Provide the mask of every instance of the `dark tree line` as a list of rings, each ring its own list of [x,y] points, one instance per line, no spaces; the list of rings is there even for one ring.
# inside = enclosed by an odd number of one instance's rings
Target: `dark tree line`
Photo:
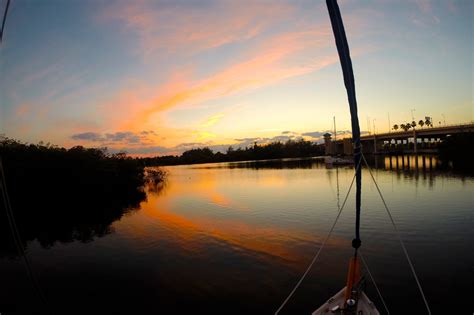
[[[189,164],[219,162],[238,161],[271,159],[286,158],[306,157],[324,155],[325,150],[324,145],[320,145],[312,142],[301,139],[296,141],[292,140],[285,142],[273,142],[268,144],[260,145],[256,143],[252,146],[244,148],[239,148],[235,149],[231,146],[227,149],[226,153],[214,152],[208,148],[199,148],[186,151],[179,156],[170,155],[166,156],[143,158],[144,164],[148,166],[155,165],[168,165]]]
[[[79,146],[67,149],[47,144],[29,144],[6,138],[0,138],[0,151],[11,207],[16,219],[21,238],[25,245],[27,241],[37,239],[44,247],[52,246],[56,241],[67,242],[78,240],[86,242],[109,233],[111,223],[118,219],[126,212],[137,208],[140,202],[146,198],[144,187],[146,180],[143,163],[122,153],[110,154],[104,149],[86,148]],[[15,255],[10,229],[7,223],[2,194],[0,196],[0,254]],[[163,180],[163,173],[154,172],[154,182]]]
[[[404,123],[399,124],[401,125],[396,124],[391,128],[396,131],[399,129],[403,129],[401,130],[407,131],[410,129],[415,129],[418,124],[422,129],[423,127],[424,126],[429,127],[433,127],[432,118],[430,117],[425,117],[424,121],[423,119],[419,119],[418,123],[415,121]]]
[[[473,150],[474,146],[474,135],[471,131],[466,133],[452,135],[447,137],[440,145],[439,150],[439,156],[443,167],[447,167],[451,166],[454,170],[465,171],[469,172],[470,174],[474,174],[474,165],[472,161]]]

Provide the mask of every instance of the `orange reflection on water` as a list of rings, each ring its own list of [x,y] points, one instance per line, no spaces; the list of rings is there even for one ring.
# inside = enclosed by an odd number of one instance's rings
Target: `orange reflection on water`
[[[283,227],[271,222],[263,222],[255,219],[250,212],[242,212],[242,209],[254,210],[251,205],[233,199],[231,194],[218,191],[217,183],[219,180],[215,172],[194,173],[192,177],[182,176],[172,176],[163,194],[149,194],[147,201],[141,204],[141,209],[132,219],[136,222],[128,225],[126,233],[133,233],[133,237],[145,239],[149,238],[162,239],[175,243],[177,247],[195,254],[204,253],[209,245],[224,246],[240,253],[258,256],[264,259],[277,259],[301,269],[303,263],[309,259],[313,252],[305,250],[309,244],[320,243],[327,230],[318,231],[321,235],[303,229]],[[258,185],[268,186],[268,183],[276,183],[280,186],[289,186],[286,182],[275,177],[270,177],[264,180],[257,179]],[[347,246],[347,240],[341,238],[331,237],[329,245],[340,247]],[[224,205],[225,211],[221,211]],[[142,229],[146,225],[148,229]]]
[[[384,163],[385,169],[392,170],[424,170],[435,169],[438,165],[438,157],[431,155],[402,155],[398,156],[385,156]]]
[[[285,179],[285,178],[277,176],[267,176],[269,177],[265,177],[259,180],[259,184],[266,187],[286,187],[288,186],[288,182]]]
[[[224,207],[230,207],[232,203],[232,202],[230,199],[223,195],[221,194],[215,193],[211,195],[211,199],[213,203]]]

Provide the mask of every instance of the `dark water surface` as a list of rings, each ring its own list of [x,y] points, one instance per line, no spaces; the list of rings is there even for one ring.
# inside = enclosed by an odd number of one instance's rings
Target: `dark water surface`
[[[168,167],[169,175],[165,185],[149,189],[147,199],[136,211],[129,211],[110,226],[111,233],[86,241],[57,242],[46,248],[35,240],[27,243],[27,252],[50,308],[57,314],[180,314],[188,312],[207,314],[273,314],[299,278],[326,236],[348,189],[354,172],[350,167],[328,168],[318,160],[278,160],[280,161],[225,163]],[[434,314],[473,313],[474,307],[472,300],[474,267],[473,178],[437,170],[435,158],[416,161],[412,158],[378,160],[375,176],[397,223]],[[363,169],[362,251],[392,314],[425,314],[423,303],[386,212],[366,169]],[[317,263],[282,314],[309,314],[344,286],[354,227],[354,193],[349,200],[332,236]],[[20,259],[3,255],[0,263],[0,312],[32,313],[44,309],[32,288]],[[383,314],[383,307],[370,281],[367,285],[368,294]]]

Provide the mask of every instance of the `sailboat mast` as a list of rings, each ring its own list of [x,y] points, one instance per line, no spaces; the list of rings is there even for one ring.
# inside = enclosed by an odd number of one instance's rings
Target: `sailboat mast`
[[[356,213],[355,236],[352,242],[352,244],[357,254],[357,249],[361,246],[360,233],[360,218],[361,196],[361,171],[360,167],[361,157],[360,129],[357,109],[357,105],[354,78],[349,48],[340,11],[336,0],[326,0],[332,27],[338,52],[343,74],[344,82],[347,93],[351,116],[351,122],[354,152],[354,162],[356,174]]]

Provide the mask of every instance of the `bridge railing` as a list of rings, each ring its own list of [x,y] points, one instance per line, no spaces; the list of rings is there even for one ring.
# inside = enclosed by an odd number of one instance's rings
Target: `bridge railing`
[[[447,129],[455,127],[458,128],[462,128],[469,127],[474,128],[474,122],[468,122],[470,123],[456,124],[448,124],[440,126],[431,126],[425,127],[427,126],[421,127],[418,126],[414,128],[417,131],[434,130],[432,131]],[[391,134],[395,134],[397,135],[407,133],[411,133],[413,132],[413,128],[411,128],[407,131],[403,130],[392,130],[389,132],[376,133],[372,133],[361,135],[361,137],[365,137],[382,136],[386,136]]]

